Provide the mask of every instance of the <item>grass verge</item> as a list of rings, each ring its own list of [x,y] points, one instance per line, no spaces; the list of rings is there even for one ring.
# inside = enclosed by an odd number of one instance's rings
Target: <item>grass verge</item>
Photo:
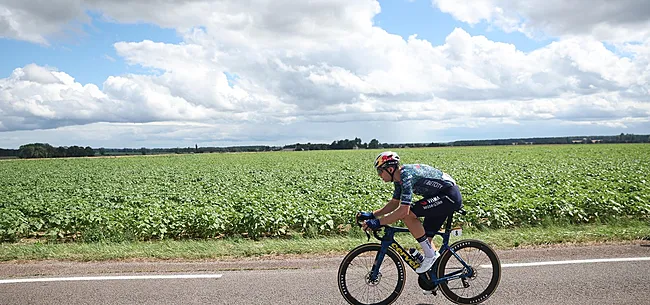
[[[344,253],[360,244],[368,242],[360,229],[346,237],[304,238],[300,237],[282,238],[268,238],[257,241],[240,238],[230,238],[214,240],[167,241],[109,243],[70,243],[24,242],[0,244],[0,261],[50,260],[93,261],[131,259],[184,259],[189,260],[212,259],[225,259],[237,257],[251,257],[267,255]],[[582,244],[641,240],[650,238],[650,223],[638,221],[627,221],[619,224],[562,225],[482,231],[464,229],[462,237],[451,237],[451,242],[467,238],[483,240],[497,249],[505,249],[563,244]],[[398,235],[397,240],[405,247],[416,246],[416,241],[407,233]],[[436,245],[440,245],[441,240],[438,236],[434,241]],[[370,242],[378,242],[372,236]]]

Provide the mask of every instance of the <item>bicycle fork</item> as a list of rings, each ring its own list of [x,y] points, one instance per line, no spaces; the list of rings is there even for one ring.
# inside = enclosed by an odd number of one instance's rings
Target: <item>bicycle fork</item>
[[[413,270],[415,270],[420,267],[420,263],[395,241],[391,239],[384,239],[381,243],[381,250],[377,253],[372,269],[368,278],[372,281],[376,280],[380,274],[379,270],[386,254],[389,250],[389,248],[394,250]]]

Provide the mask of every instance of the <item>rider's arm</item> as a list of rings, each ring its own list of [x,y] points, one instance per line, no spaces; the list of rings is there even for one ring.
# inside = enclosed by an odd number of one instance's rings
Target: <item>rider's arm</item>
[[[399,207],[392,213],[380,219],[380,223],[381,225],[385,225],[393,223],[399,220],[404,218],[410,211],[410,205],[403,204],[399,204]]]
[[[390,199],[392,200],[388,201],[386,205],[380,209],[377,210],[372,213],[376,216],[374,217],[380,217],[393,211],[398,208],[399,204],[399,200],[397,199]]]
[[[405,176],[401,178],[401,183],[395,183],[395,190],[393,194],[393,200],[398,202],[398,206],[393,213],[385,217],[380,219],[380,224],[383,225],[390,224],[402,219],[408,215],[410,211],[410,206],[412,199],[413,194],[411,176]]]

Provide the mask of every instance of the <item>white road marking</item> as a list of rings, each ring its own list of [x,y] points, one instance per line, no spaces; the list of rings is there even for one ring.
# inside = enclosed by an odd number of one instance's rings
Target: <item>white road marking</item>
[[[650,257],[632,257],[630,258],[619,258],[597,259],[569,260],[557,261],[547,261],[539,262],[523,263],[519,263],[501,264],[501,268],[518,267],[543,266],[550,265],[576,264],[592,263],[613,262],[618,262],[641,261],[650,261]],[[480,265],[481,268],[491,268],[491,265]]]
[[[223,274],[179,274],[177,275],[152,275],[130,276],[104,276],[82,277],[71,277],[49,278],[34,278],[12,279],[8,279],[0,280],[0,284],[17,283],[40,282],[74,281],[85,281],[108,280],[120,280],[143,279],[185,279],[208,278],[221,278]]]
[[[223,274],[180,274],[176,275],[151,275],[129,276],[105,276],[83,277],[70,277],[48,278],[34,278],[8,279],[0,280],[0,284],[18,283],[41,282],[75,281],[119,280],[148,279],[187,279],[210,278],[221,278]],[[588,259],[578,260],[548,261],[525,263],[519,263],[501,264],[501,268],[518,267],[523,267],[570,264],[598,263],[607,262],[619,262],[642,261],[650,261],[650,257],[631,257],[629,258]],[[491,265],[480,265],[481,268],[491,268]]]

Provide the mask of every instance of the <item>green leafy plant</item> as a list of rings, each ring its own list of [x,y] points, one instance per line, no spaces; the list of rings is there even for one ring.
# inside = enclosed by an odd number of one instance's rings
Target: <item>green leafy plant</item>
[[[297,234],[309,237],[353,233],[350,229],[355,212],[380,208],[392,196],[392,184],[381,181],[372,167],[372,160],[380,150],[368,150],[280,152],[179,155],[115,158],[29,160],[0,161],[0,239],[9,242],[32,237],[61,241],[71,240],[87,242],[176,239],[206,239],[227,236],[261,237]],[[628,219],[649,220],[650,216],[650,144],[606,144],[602,145],[565,145],[416,148],[398,150],[404,162],[431,164],[452,175],[460,185],[467,215],[458,218],[466,226],[481,228],[502,228],[545,225],[552,223],[602,223]]]

